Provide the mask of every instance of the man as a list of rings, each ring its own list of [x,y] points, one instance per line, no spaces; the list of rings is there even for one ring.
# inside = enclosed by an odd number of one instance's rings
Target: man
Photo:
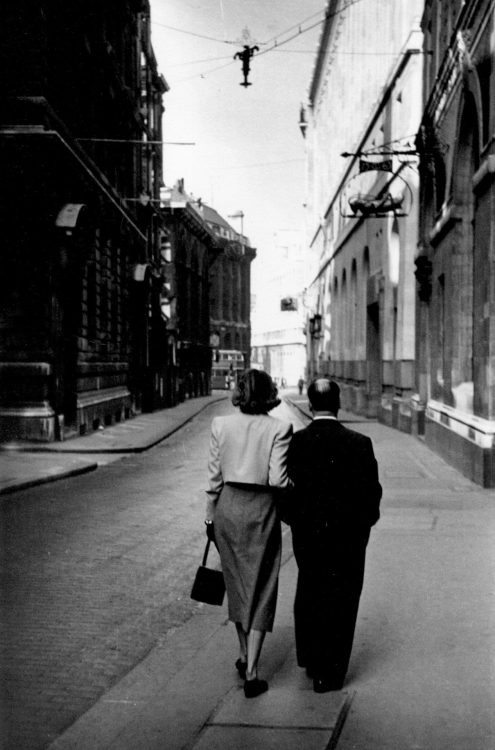
[[[344,427],[337,419],[340,402],[340,390],[337,384],[323,377],[310,384],[308,393],[314,421],[306,428],[294,434],[290,445],[288,462],[289,474],[295,486],[290,503],[289,520],[292,530],[294,551],[299,570],[294,608],[297,661],[313,680],[314,691],[320,693],[342,688],[350,657],[364,573],[366,548],[371,528],[379,519],[379,504],[382,492],[371,440],[367,437]]]

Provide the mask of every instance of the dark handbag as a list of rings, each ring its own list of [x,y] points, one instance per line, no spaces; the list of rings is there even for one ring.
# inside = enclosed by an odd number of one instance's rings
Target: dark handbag
[[[225,584],[222,571],[207,568],[206,563],[211,540],[208,539],[205,549],[202,564],[198,569],[191,593],[191,598],[197,601],[214,605],[222,605],[225,593]]]

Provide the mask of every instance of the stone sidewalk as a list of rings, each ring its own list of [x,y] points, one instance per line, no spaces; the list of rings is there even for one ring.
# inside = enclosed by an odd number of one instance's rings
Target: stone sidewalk
[[[229,394],[225,392],[216,392],[210,396],[187,400],[175,407],[148,414],[144,414],[86,436],[74,438],[67,441],[43,444],[37,443],[10,443],[0,445],[0,494],[7,494],[41,484],[85,473],[96,469],[99,464],[107,463],[124,455],[146,451],[171,435],[190,421],[209,405],[227,398]]]
[[[255,699],[246,700],[234,666],[238,646],[234,628],[227,620],[226,602],[221,608],[204,605],[201,612],[175,631],[170,633],[157,648],[60,737],[49,746],[49,750],[208,750],[330,750],[335,745],[353,697],[353,690],[316,695],[312,689],[312,682],[296,664],[292,620],[292,607],[297,571],[291,548],[290,534],[285,530],[278,607],[274,632],[268,636],[262,656],[261,675],[269,681],[269,692]]]

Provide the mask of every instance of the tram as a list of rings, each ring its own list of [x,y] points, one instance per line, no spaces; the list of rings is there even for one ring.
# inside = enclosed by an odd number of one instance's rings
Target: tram
[[[236,350],[225,350],[220,349],[213,350],[212,369],[212,389],[232,389],[237,381],[239,375],[245,369],[243,352]]]

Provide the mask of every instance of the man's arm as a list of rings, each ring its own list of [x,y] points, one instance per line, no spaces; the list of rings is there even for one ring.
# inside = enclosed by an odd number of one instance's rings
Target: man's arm
[[[364,447],[360,469],[363,495],[366,505],[366,511],[370,526],[374,525],[379,520],[380,514],[379,508],[382,495],[382,487],[379,481],[378,466],[375,456],[371,439],[367,438]]]

